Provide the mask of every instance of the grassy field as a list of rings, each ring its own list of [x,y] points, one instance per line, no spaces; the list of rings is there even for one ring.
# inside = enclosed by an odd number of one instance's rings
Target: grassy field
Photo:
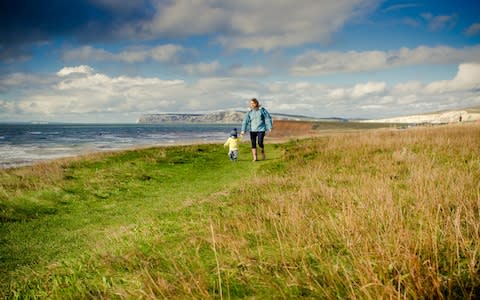
[[[296,140],[278,144],[267,143],[268,160],[259,162],[251,162],[247,143],[242,145],[240,162],[229,163],[223,145],[201,145],[153,148],[102,154],[42,164],[30,167],[0,171],[0,296],[7,299],[35,298],[40,299],[231,299],[246,298],[269,299],[285,298],[356,299],[401,298],[471,299],[480,298],[480,126],[475,123],[425,128],[364,130]]]

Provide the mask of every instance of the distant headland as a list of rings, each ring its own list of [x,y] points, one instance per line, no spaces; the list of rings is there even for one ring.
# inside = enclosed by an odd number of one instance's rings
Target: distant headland
[[[142,115],[137,121],[137,123],[142,124],[176,123],[194,123],[217,124],[236,124],[241,123],[246,112],[244,111],[218,111],[220,112],[204,113],[206,114],[196,113],[194,114],[178,113],[146,114]],[[274,120],[310,121],[347,121],[346,119],[336,118],[316,118],[299,115],[277,114],[271,114]]]
[[[465,122],[480,121],[480,106],[475,106],[462,109],[455,109],[436,112],[387,118],[377,119],[349,119],[336,117],[324,118],[319,118],[300,115],[291,115],[287,114],[271,113],[273,120],[302,121],[344,122],[394,123],[411,124],[441,124],[459,122]],[[171,113],[143,114],[136,122],[140,124],[182,123],[226,124],[237,124],[241,123],[246,111],[219,111],[208,113]]]

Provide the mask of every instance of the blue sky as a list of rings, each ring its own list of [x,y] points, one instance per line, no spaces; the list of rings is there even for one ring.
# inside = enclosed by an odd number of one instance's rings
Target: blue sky
[[[221,110],[246,110],[249,98],[256,97],[270,112],[307,115],[316,117],[383,118],[475,106],[480,106],[480,3],[476,0],[438,1],[320,0],[245,0],[241,1],[213,0],[95,0],[76,1],[52,0],[46,2],[18,0],[0,2],[0,121],[133,122],[143,113],[176,113],[209,112]]]

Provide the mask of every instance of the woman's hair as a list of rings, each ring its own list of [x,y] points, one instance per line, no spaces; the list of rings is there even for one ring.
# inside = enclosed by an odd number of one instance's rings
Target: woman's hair
[[[256,98],[252,98],[250,101],[255,103],[255,106],[258,107],[260,106],[259,102]]]

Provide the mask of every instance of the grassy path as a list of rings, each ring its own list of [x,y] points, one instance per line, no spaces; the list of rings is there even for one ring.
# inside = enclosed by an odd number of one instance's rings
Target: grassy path
[[[480,147],[480,126],[474,123],[399,130],[384,129],[337,133],[309,139],[297,139],[277,145],[268,144],[269,160],[252,163],[247,143],[242,145],[240,163],[231,164],[221,144],[147,149],[99,155],[66,163],[59,161],[33,167],[0,172],[0,297],[11,299],[235,299],[243,298],[270,299],[478,299],[480,295]]]
[[[24,279],[28,289],[29,282],[35,274],[51,278],[50,271],[54,276],[58,266],[66,263],[75,264],[70,271],[78,276],[85,260],[94,259],[98,265],[94,268],[102,268],[103,261],[137,251],[136,247],[147,247],[152,239],[161,239],[166,254],[187,236],[192,236],[193,231],[204,232],[209,228],[212,200],[221,197],[224,192],[248,184],[251,176],[278,158],[278,145],[268,145],[269,160],[252,163],[248,147],[245,143],[241,149],[241,155],[238,163],[230,163],[222,145],[201,145],[135,150],[81,160],[68,164],[53,163],[1,173],[1,214],[0,235],[3,243],[0,249],[0,262],[2,290],[9,290],[8,285],[19,286]],[[72,294],[89,294],[88,288],[76,287]],[[90,269],[84,276],[89,277],[93,276]],[[57,280],[74,280],[60,276]],[[93,273],[106,273],[97,270]]]

